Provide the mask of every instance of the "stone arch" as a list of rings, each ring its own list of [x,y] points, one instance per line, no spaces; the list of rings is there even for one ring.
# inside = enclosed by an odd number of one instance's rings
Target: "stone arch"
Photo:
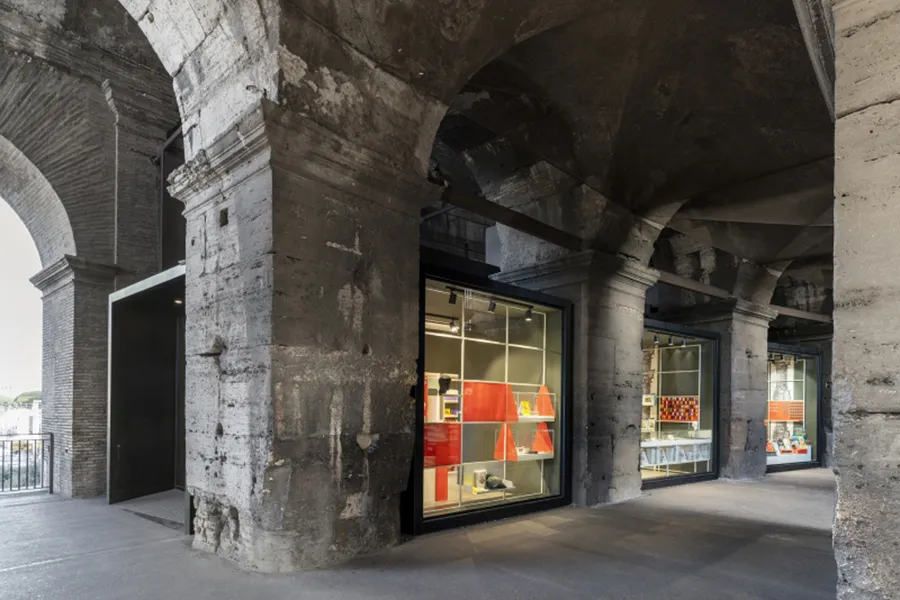
[[[26,226],[38,250],[42,265],[45,267],[66,255],[77,255],[77,250],[73,232],[65,207],[53,188],[38,168],[17,148],[5,137],[0,136],[0,197],[8,203]]]

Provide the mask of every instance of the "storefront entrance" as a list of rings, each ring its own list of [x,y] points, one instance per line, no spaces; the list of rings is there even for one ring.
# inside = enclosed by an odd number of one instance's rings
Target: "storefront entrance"
[[[820,466],[820,442],[824,437],[821,427],[821,354],[815,350],[793,346],[770,344],[768,363],[768,418],[766,423],[767,437],[767,471]]]
[[[115,503],[175,489],[183,490],[185,482],[184,355],[184,266],[178,266],[110,295],[109,348],[109,396],[108,501]]]
[[[413,531],[422,532],[570,504],[567,351],[570,305],[550,297],[454,273],[437,271],[427,274],[422,291],[420,378],[418,405],[418,440],[412,487],[415,493]]]
[[[642,345],[644,362],[643,373],[643,394],[641,402],[641,429],[640,468],[644,488],[716,478],[717,474],[718,374],[717,335],[671,324],[646,320]]]

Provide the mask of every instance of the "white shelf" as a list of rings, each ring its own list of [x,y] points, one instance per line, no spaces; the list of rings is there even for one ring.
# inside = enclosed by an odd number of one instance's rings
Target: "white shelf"
[[[712,443],[712,439],[684,439],[680,440],[650,440],[641,442],[641,448],[650,448],[669,447],[695,445],[708,445]]]
[[[521,416],[521,414],[518,418],[518,422],[523,423],[548,422],[555,422],[555,417],[549,416],[532,415],[528,416]],[[510,424],[515,424],[517,421],[510,421]]]
[[[517,454],[517,461],[520,462],[525,462],[538,461],[550,459],[554,458],[554,453],[540,453],[534,454],[528,453],[526,454]],[[516,461],[509,461],[512,462],[516,462]]]

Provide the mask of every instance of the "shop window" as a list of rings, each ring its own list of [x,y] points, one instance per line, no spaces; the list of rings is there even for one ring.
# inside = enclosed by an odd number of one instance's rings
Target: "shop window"
[[[559,309],[429,279],[426,283],[424,315],[424,437],[422,514],[425,518],[454,514],[474,509],[558,496],[562,493],[562,445],[561,435],[563,367],[563,312]]]
[[[818,358],[811,356],[794,355],[780,352],[770,352],[768,363],[768,418],[766,422],[767,436],[767,462],[768,466],[812,464],[816,462],[818,446]]]
[[[643,385],[641,428],[640,469],[643,480],[654,480],[712,472],[714,456],[715,391],[714,387],[715,363],[715,340],[671,333],[660,329],[645,329],[642,346],[643,354]]]

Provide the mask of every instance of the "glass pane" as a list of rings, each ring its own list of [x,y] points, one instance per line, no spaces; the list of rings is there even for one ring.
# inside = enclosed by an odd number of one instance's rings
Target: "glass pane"
[[[458,508],[460,503],[460,491],[458,483],[458,466],[448,468],[428,468],[424,469],[423,488],[423,504],[425,512],[437,512]]]
[[[713,429],[715,417],[714,376],[715,341],[674,335],[672,341],[677,346],[669,346],[669,333],[646,329],[643,338],[643,378],[641,404],[641,447],[640,460],[642,479],[662,478],[711,472],[714,448]]]
[[[527,309],[516,306],[509,306],[509,344],[522,345],[540,349],[544,348],[544,323],[545,317],[544,313],[533,310],[529,313]]]
[[[516,347],[509,347],[509,382],[514,383],[525,383],[539,385],[543,382],[543,368],[544,352]]]
[[[455,339],[425,334],[425,371],[431,373],[438,373],[450,375],[455,379],[459,379],[461,372],[461,351],[462,343],[461,339]]]
[[[463,299],[459,293],[452,292],[448,286],[438,282],[428,281],[426,285],[425,300],[425,327],[426,331],[451,335],[459,335],[462,321],[462,315]],[[455,298],[455,305],[449,302]]]
[[[473,463],[505,459],[502,446],[497,444],[498,437],[502,432],[502,425],[498,424],[474,423],[476,424],[465,423],[463,431],[463,446],[462,462],[467,463]]]
[[[425,394],[425,491],[424,516],[444,514],[561,493],[561,441],[557,438],[558,422],[562,418],[563,320],[561,311],[470,289],[429,281],[426,293]],[[451,291],[456,297],[456,304],[451,303]]]
[[[662,372],[659,374],[660,384],[659,394],[663,396],[676,396],[699,395],[700,374],[699,371],[690,371],[686,372],[676,372],[672,373]]]
[[[506,344],[506,305],[494,300],[475,298],[470,297],[466,302],[465,327],[466,331],[465,336],[470,339],[485,340]]]
[[[700,356],[699,346],[692,345],[683,347],[665,348],[660,348],[660,359],[661,363],[660,370],[665,372],[678,371],[698,371]]]
[[[463,508],[495,503],[502,503],[505,499],[508,486],[505,474],[505,463],[496,461],[481,463],[467,464],[462,467],[462,484],[461,497]]]
[[[798,358],[774,353],[769,360],[769,400],[767,431],[767,464],[776,465],[812,463],[815,459],[817,450],[818,404],[817,358]]]
[[[506,346],[470,340],[465,340],[465,352],[464,375],[465,380],[506,382]]]

